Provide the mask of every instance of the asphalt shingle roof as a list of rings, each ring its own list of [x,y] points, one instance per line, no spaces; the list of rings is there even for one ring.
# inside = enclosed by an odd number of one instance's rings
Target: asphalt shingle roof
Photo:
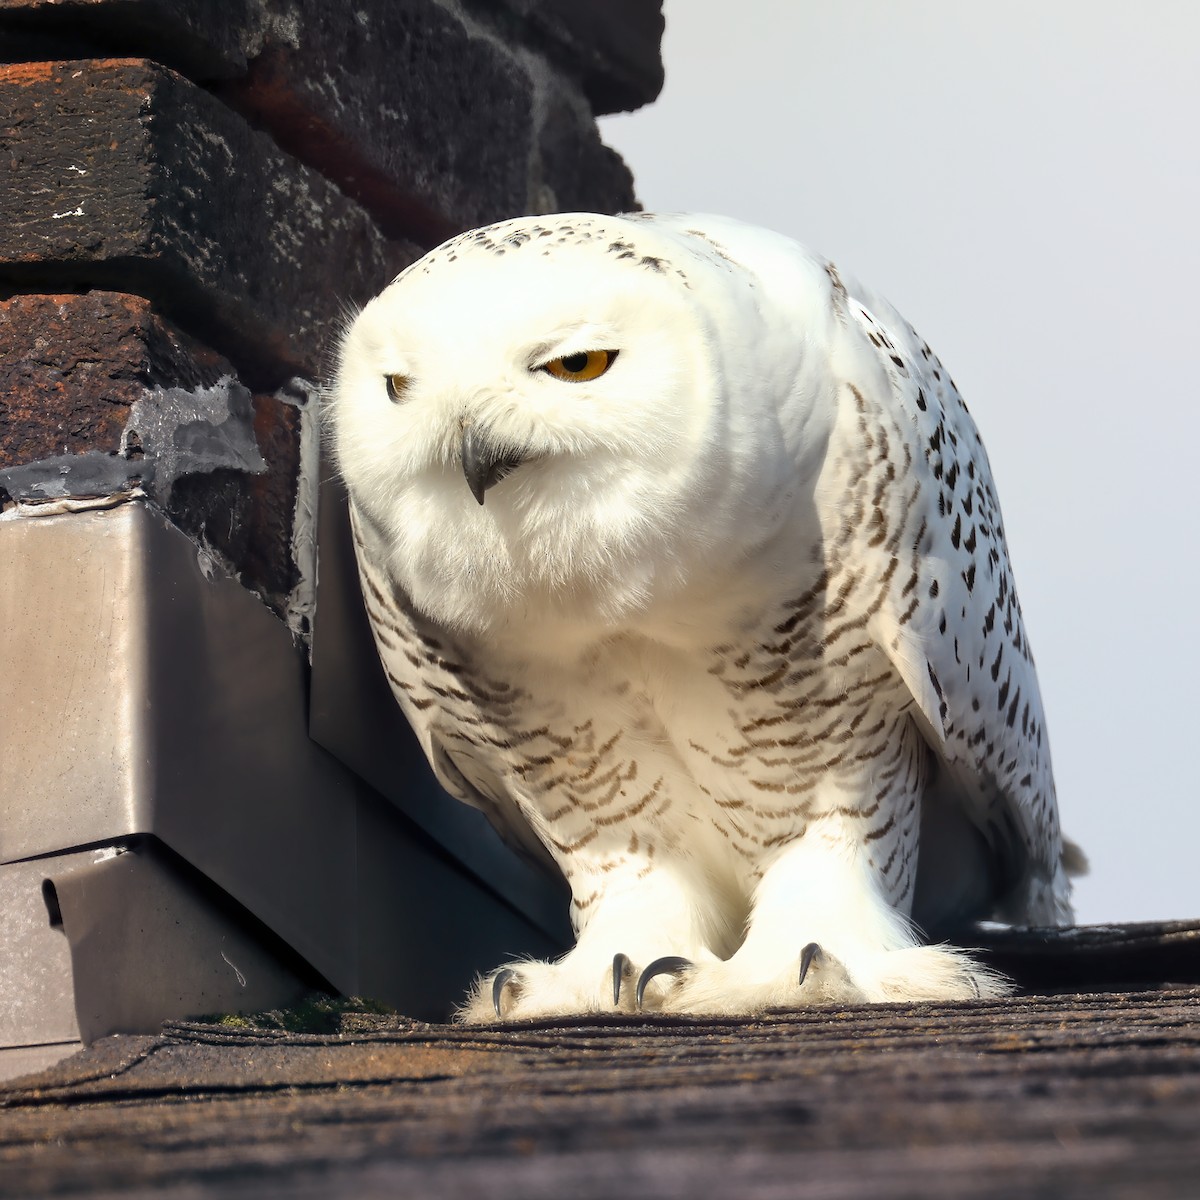
[[[513,1025],[480,1031],[349,1010],[331,1019],[331,1032],[315,1034],[191,1023],[166,1025],[160,1035],[110,1037],[46,1073],[16,1081],[0,1094],[0,1194],[178,1197],[506,1197],[519,1198],[740,1197],[1179,1196],[1200,1192],[1200,987],[1027,997],[997,1002],[812,1010],[741,1020],[632,1017]]]

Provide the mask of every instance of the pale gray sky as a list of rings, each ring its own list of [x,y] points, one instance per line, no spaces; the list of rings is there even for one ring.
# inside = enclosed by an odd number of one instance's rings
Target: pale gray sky
[[[666,0],[666,88],[654,106],[601,122],[605,139],[628,159],[646,209],[721,212],[780,230],[828,255],[895,302],[950,368],[983,433],[998,483],[1021,598],[1039,667],[1065,828],[1089,852],[1093,873],[1076,885],[1080,921],[1200,917],[1196,859],[1200,814],[1192,762],[1200,662],[1197,627],[1200,410],[1193,367],[1200,272],[1200,5],[1191,0],[1006,0],[837,0]]]

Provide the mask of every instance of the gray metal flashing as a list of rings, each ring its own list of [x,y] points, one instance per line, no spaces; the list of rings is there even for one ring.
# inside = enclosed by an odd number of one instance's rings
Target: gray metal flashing
[[[49,863],[43,889],[52,924],[69,945],[72,963],[74,1012],[80,1037],[86,1044],[111,1033],[153,1030],[162,1020],[197,1013],[252,1013],[296,1002],[317,983],[312,972],[276,953],[231,906],[213,902],[212,890],[147,840],[138,847],[63,868]]]
[[[413,1016],[444,1020],[476,974],[513,955],[551,956],[566,944],[548,897],[550,933],[502,896],[511,856],[478,815],[428,783],[420,794],[429,811],[446,810],[437,845],[394,803],[378,794],[308,736],[308,663],[288,628],[134,491],[117,497],[56,499],[16,505],[0,516],[0,675],[7,692],[0,732],[0,1075],[51,1060],[103,1031],[152,1032],[165,1017],[282,1003],[306,976],[290,959],[293,952],[344,994],[368,994]],[[373,744],[373,768],[404,800],[409,775],[428,770],[390,695],[385,696],[396,746]],[[459,854],[454,816],[482,825],[482,849]],[[373,701],[370,692],[345,694],[343,721],[351,728]],[[368,638],[354,669],[377,664]],[[352,560],[343,587],[357,601]]]
[[[353,928],[356,865],[353,785],[343,770],[307,738],[305,665],[286,628],[250,594],[201,558],[196,546],[145,504],[129,503],[103,510],[0,522],[0,677],[9,682],[12,699],[0,728],[0,863],[153,833],[254,913],[340,988],[354,991],[357,969]]]
[[[80,1042],[71,979],[69,946],[61,931],[55,928],[49,918],[43,892],[47,872],[66,871],[95,860],[94,852],[79,851],[30,862],[0,865],[0,999],[0,1046],[31,1046]]]
[[[163,1020],[208,1012],[256,1012],[293,1003],[321,982],[314,972],[193,871],[150,838],[133,845],[97,847],[0,866],[0,1051],[0,1080],[31,1068],[29,1063],[49,1065],[97,1038],[114,1033],[154,1031]]]

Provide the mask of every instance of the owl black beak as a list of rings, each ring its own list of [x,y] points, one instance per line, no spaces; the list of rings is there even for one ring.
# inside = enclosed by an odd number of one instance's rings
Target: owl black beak
[[[467,424],[463,430],[461,450],[461,462],[469,488],[480,505],[484,504],[486,491],[525,462],[525,453],[515,447],[494,442],[472,424]]]

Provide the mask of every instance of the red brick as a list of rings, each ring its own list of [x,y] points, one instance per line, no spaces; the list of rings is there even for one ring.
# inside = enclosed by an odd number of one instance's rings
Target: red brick
[[[367,214],[319,175],[287,155],[213,97],[169,70],[141,61],[103,60],[0,66],[0,135],[15,187],[0,192],[0,274],[24,291],[102,286],[147,295],[158,309],[231,358],[254,385],[273,390],[294,373],[315,375],[347,302],[364,302],[420,252],[412,243],[384,240]]]
[[[0,0],[0,35],[8,57],[90,57],[96,45],[121,45],[128,55],[153,58],[196,79],[226,78],[243,73],[262,35],[264,4],[255,0]]]
[[[234,370],[227,361],[157,317],[144,297],[97,291],[82,295],[19,295],[0,303],[0,455],[1,466],[94,449],[117,450],[132,406],[152,387],[193,387],[211,384]]]
[[[616,155],[598,153],[599,140],[588,104],[596,113],[636,107],[657,95],[663,79],[658,50],[663,21],[659,0],[479,0],[468,5],[465,22],[438,0],[389,0],[354,7],[317,0],[276,0],[269,20],[248,0],[0,0],[0,37],[16,38],[15,22],[27,44],[23,53],[60,57],[89,53],[87,39],[159,60],[197,79],[216,83],[216,93],[268,131],[281,147],[318,171],[367,208],[388,235],[412,237],[428,246],[456,230],[543,208],[547,195],[574,198],[558,206],[614,211],[634,206],[631,177]],[[585,159],[602,163],[599,172],[577,171],[569,156],[539,154],[548,137],[558,142],[567,121]],[[559,92],[572,92],[572,103],[561,105]]]
[[[0,303],[0,470],[60,457],[99,454],[121,461],[112,465],[132,480],[145,464],[147,480],[152,480],[153,455],[125,446],[126,430],[136,426],[134,406],[140,402],[154,406],[155,398],[171,388],[188,392],[237,378],[230,362],[157,315],[143,297],[96,291],[82,295],[20,295]],[[299,467],[301,410],[272,394],[253,396],[253,437],[267,469],[259,473],[223,468],[182,475],[158,488],[150,481],[146,487],[179,526],[213,549],[281,614],[298,575],[290,551]]]

